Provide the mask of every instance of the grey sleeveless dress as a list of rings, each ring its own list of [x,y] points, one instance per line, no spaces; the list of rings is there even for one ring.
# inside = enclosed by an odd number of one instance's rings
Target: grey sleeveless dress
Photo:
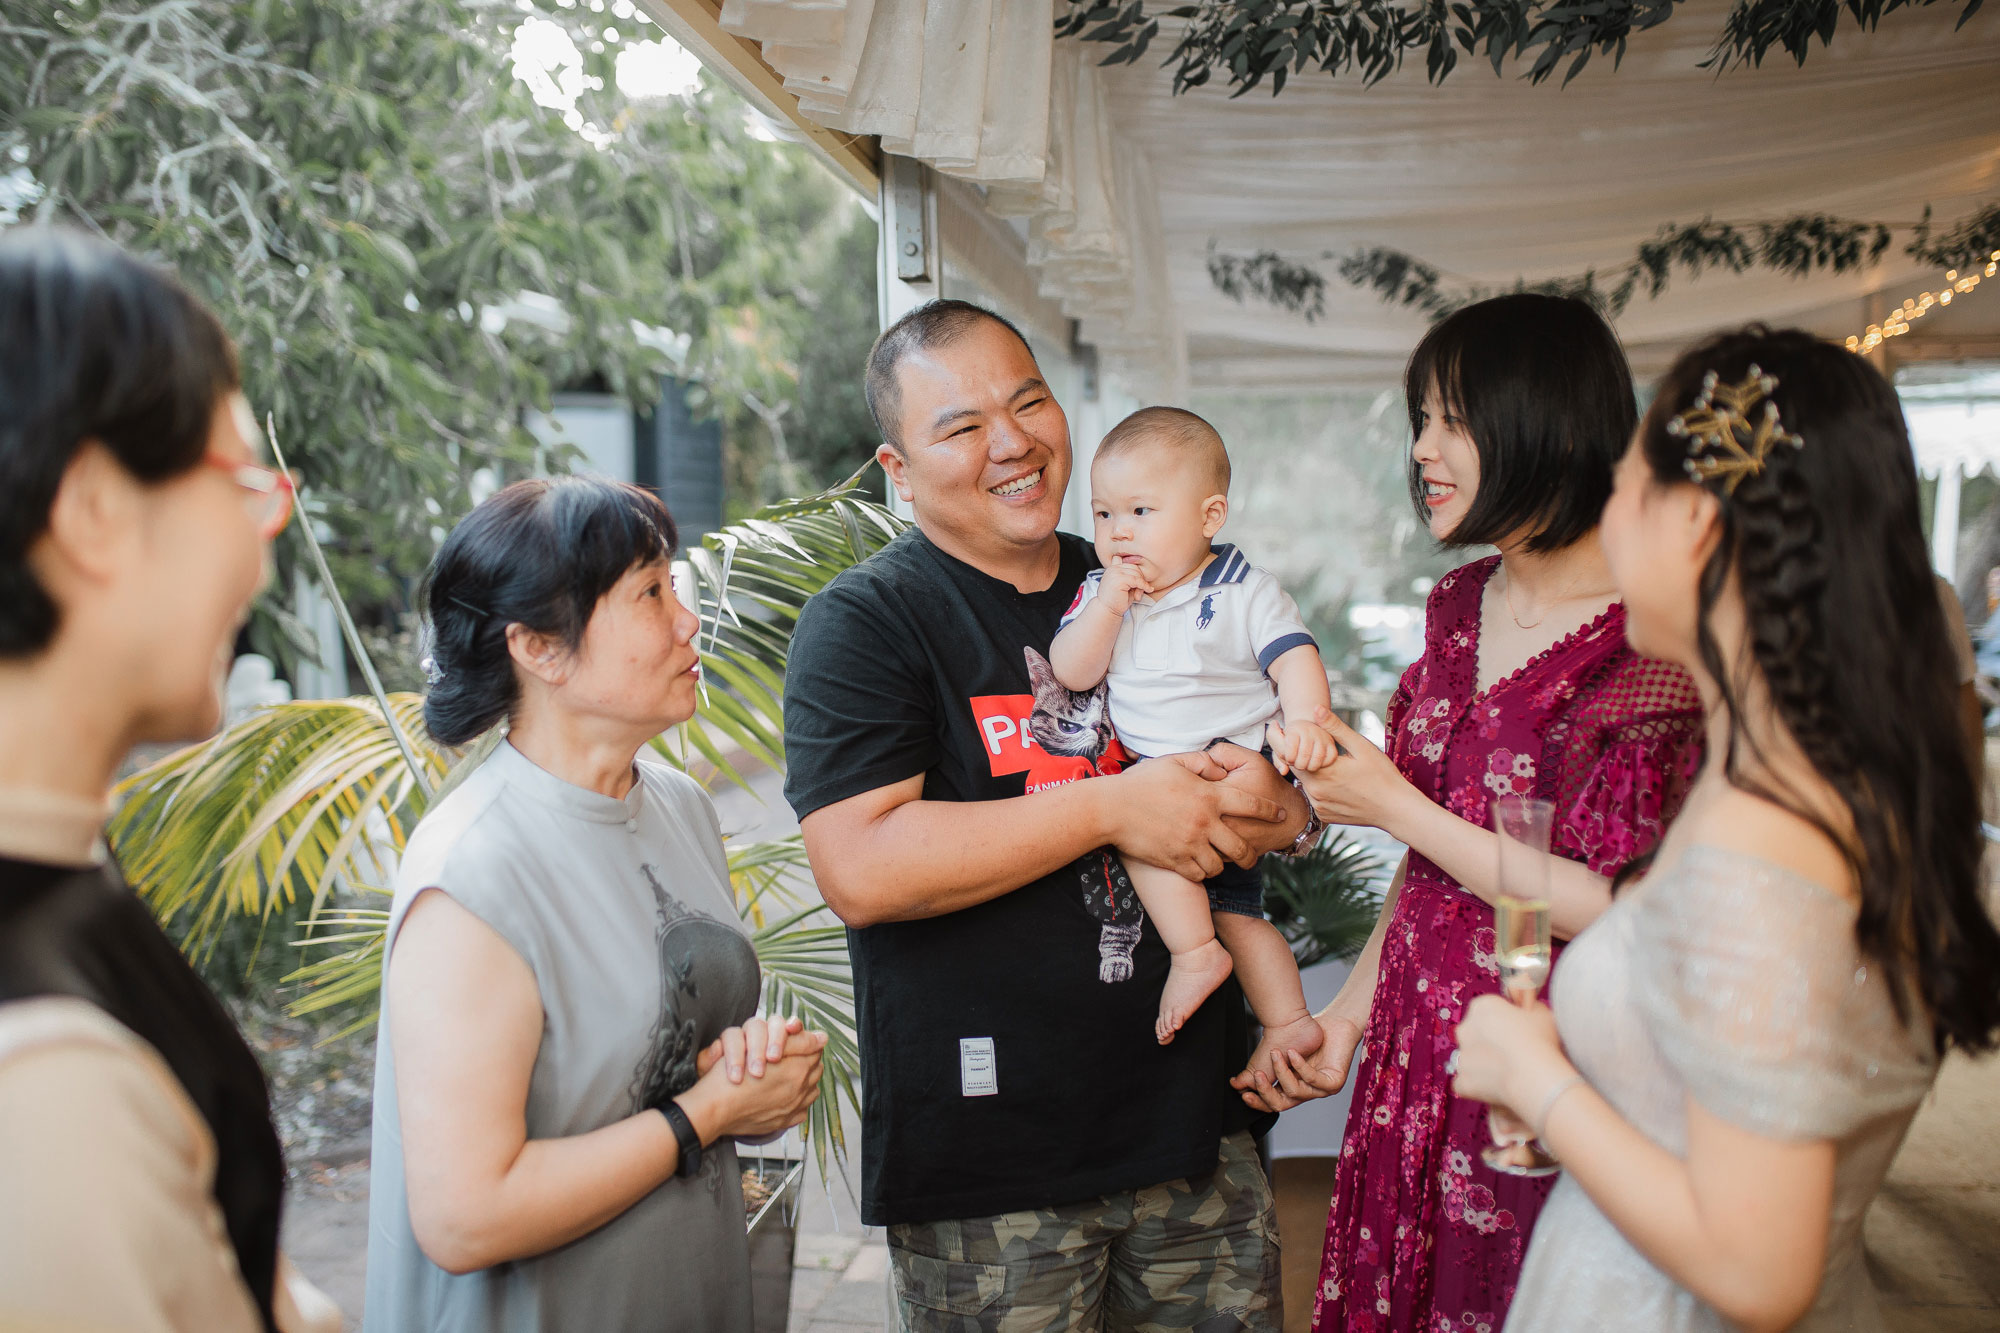
[[[699,784],[666,766],[642,762],[629,797],[619,801],[563,782],[503,743],[483,765],[423,818],[399,869],[390,923],[390,945],[416,893],[438,887],[498,932],[534,972],[546,1020],[526,1105],[529,1138],[577,1135],[623,1120],[661,1095],[692,1085],[696,1053],[722,1031],[754,1013],[759,987],[758,967],[733,905],[715,813]],[[365,1327],[372,1333],[548,1333],[695,1330],[747,1333],[750,1323],[748,1256],[739,1170],[729,1142],[714,1145],[695,1179],[669,1181],[599,1230],[543,1255],[460,1276],[447,1273],[424,1256],[410,1229],[393,1052],[384,1027],[377,1058]]]
[[[1897,1021],[1883,974],[1857,952],[1854,906],[1821,886],[1761,859],[1697,845],[1676,863],[1628,890],[1566,949],[1552,985],[1552,1003],[1569,1057],[1597,1091],[1634,1126],[1676,1155],[1686,1155],[1685,1098],[1733,1125],[1778,1140],[1834,1140],[1836,1175],[1826,1257],[1817,1301],[1793,1333],[1879,1333],[1885,1329],[1862,1253],[1862,1219],[1937,1072],[1924,1040]],[[1562,1176],[1538,1220],[1506,1325],[1507,1333],[1582,1333],[1613,1328],[1641,1333],[1723,1333],[1734,1326],[1636,1251],[1569,1175]]]

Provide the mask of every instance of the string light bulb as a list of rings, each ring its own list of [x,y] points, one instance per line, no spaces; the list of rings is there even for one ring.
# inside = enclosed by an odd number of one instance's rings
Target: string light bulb
[[[1904,299],[1900,306],[1892,308],[1880,324],[1870,324],[1861,334],[1851,335],[1844,340],[1848,351],[1864,354],[1872,352],[1886,340],[1907,333],[1913,321],[1922,317],[1935,305],[1950,305],[1955,298],[1965,296],[1976,290],[1983,280],[2000,274],[2000,248],[1992,251],[1982,270],[1963,274],[1955,268],[1946,271],[1943,285],[1935,292],[1925,291],[1914,297]]]

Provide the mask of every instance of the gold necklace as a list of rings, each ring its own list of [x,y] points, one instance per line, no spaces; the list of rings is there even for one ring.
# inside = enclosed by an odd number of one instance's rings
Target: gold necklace
[[[1503,600],[1510,617],[1518,628],[1525,630],[1537,628],[1542,624],[1553,609],[1576,596],[1577,584],[1573,584],[1559,596],[1546,605],[1540,618],[1531,623],[1521,622],[1514,608],[1511,597],[1511,577],[1507,577],[1502,589]],[[1502,575],[1507,576],[1503,566]]]

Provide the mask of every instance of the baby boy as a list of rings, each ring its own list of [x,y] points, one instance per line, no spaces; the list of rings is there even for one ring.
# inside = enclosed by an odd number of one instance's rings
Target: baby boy
[[[1339,754],[1333,738],[1311,719],[1329,703],[1328,681],[1315,643],[1275,576],[1254,566],[1231,545],[1211,545],[1227,516],[1230,464],[1222,439],[1209,423],[1189,411],[1151,406],[1126,417],[1099,444],[1090,473],[1095,545],[1103,569],[1088,575],[1049,652],[1054,674],[1065,687],[1081,693],[1107,683],[1110,721],[1124,749],[1142,757],[1200,750],[1219,739],[1266,751],[1282,769],[1319,770]],[[1233,969],[1265,1033],[1252,1066],[1282,1047],[1310,1055],[1320,1043],[1290,948],[1263,913],[1261,874],[1232,866],[1205,888],[1170,871],[1134,861],[1126,863],[1132,884],[1173,959],[1155,1022],[1157,1039],[1165,1045]]]

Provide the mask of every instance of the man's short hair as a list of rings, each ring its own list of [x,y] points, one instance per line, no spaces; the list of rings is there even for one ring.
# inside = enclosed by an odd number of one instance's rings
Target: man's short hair
[[[1098,445],[1093,458],[1106,458],[1147,446],[1166,447],[1185,461],[1205,469],[1216,494],[1227,494],[1231,479],[1231,464],[1222,438],[1212,425],[1194,412],[1172,407],[1154,406],[1134,411],[1110,430]]]
[[[901,398],[898,371],[903,360],[911,354],[951,344],[982,319],[996,323],[1011,332],[1033,356],[1028,340],[1015,324],[991,309],[958,299],[934,299],[913,309],[885,329],[874,342],[868,358],[864,385],[867,404],[882,438],[900,453],[903,447],[900,435]]]

